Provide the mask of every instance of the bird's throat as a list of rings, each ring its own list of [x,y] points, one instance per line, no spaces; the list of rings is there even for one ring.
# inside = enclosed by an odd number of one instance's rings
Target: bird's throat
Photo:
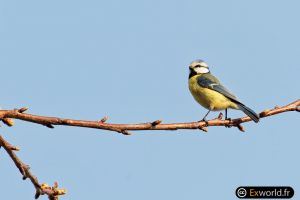
[[[193,70],[190,70],[189,77],[189,79],[198,74]]]

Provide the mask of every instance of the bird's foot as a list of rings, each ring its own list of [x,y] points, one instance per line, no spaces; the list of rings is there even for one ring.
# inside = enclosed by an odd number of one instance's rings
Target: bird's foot
[[[206,125],[208,125],[208,120],[205,118],[204,118],[201,120],[197,122],[205,122]]]
[[[231,125],[225,125],[226,128],[231,128],[233,126]],[[231,118],[225,118],[225,120],[227,120],[231,121]]]

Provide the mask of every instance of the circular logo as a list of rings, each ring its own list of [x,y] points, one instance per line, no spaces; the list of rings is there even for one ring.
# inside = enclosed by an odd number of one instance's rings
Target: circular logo
[[[237,197],[242,198],[246,197],[247,193],[246,189],[242,188],[238,188],[236,192]]]

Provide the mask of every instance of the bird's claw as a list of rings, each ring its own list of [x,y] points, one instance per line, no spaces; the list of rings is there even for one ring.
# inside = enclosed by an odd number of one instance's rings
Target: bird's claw
[[[208,125],[208,120],[205,118],[204,118],[201,120],[197,122],[205,122],[206,125]]]
[[[231,128],[233,126],[231,125],[225,125],[226,128]],[[231,118],[225,118],[225,120],[227,120],[231,121]]]

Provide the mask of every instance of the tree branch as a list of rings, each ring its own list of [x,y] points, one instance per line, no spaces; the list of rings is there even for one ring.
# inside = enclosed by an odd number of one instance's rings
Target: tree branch
[[[22,162],[13,151],[17,151],[21,150],[19,148],[14,146],[9,143],[0,135],[0,147],[2,146],[16,165],[20,172],[23,176],[23,180],[29,178],[36,190],[35,199],[39,198],[40,195],[44,195],[45,194],[48,196],[49,200],[58,200],[58,196],[61,195],[65,194],[67,192],[63,189],[59,189],[57,183],[54,183],[54,186],[52,187],[44,183],[45,184],[40,184],[37,179],[30,171],[30,167]]]
[[[207,132],[207,126],[216,126],[237,127],[241,131],[245,131],[241,124],[247,122],[252,121],[248,116],[240,118],[229,120],[222,120],[222,115],[214,119],[210,120],[206,122],[202,121],[198,122],[175,123],[169,124],[162,124],[160,120],[157,120],[153,122],[134,124],[118,124],[106,123],[107,117],[105,117],[98,121],[77,120],[71,119],[66,119],[55,117],[41,116],[23,113],[28,109],[26,108],[20,108],[22,109],[6,110],[0,110],[0,120],[4,121],[11,118],[22,120],[43,125],[49,128],[54,128],[55,125],[60,125],[82,127],[90,128],[101,129],[118,132],[125,135],[129,135],[128,131],[149,130],[167,130],[190,129],[199,129]],[[290,111],[296,111],[300,112],[300,98],[298,100],[287,105],[282,107],[277,106],[272,109],[263,111],[259,114],[261,118],[267,117]]]
[[[14,123],[12,119],[17,119],[43,125],[49,128],[54,128],[55,125],[59,125],[83,127],[89,128],[102,129],[121,133],[125,135],[129,135],[128,131],[149,130],[167,130],[190,129],[198,129],[207,132],[207,126],[224,126],[229,127],[233,126],[238,128],[241,132],[245,130],[241,124],[251,121],[251,120],[248,116],[231,120],[222,120],[223,116],[221,112],[217,118],[207,121],[180,123],[162,124],[160,119],[152,122],[136,124],[116,124],[106,123],[109,117],[103,117],[101,120],[97,121],[77,120],[54,117],[41,116],[23,113],[29,108],[25,108],[10,110],[0,110],[0,120],[8,126],[12,126]],[[29,171],[30,167],[21,161],[14,152],[19,150],[19,148],[14,146],[9,143],[0,135],[0,147],[2,146],[9,155],[23,176],[23,179],[29,178],[36,190],[35,198],[37,199],[40,195],[46,194],[50,200],[58,200],[59,195],[63,195],[67,192],[63,189],[59,189],[56,182],[53,187],[46,184],[40,184],[37,178]],[[290,111],[295,111],[300,112],[300,98],[298,100],[282,107],[277,106],[272,109],[263,111],[259,114],[261,119],[267,117]]]

